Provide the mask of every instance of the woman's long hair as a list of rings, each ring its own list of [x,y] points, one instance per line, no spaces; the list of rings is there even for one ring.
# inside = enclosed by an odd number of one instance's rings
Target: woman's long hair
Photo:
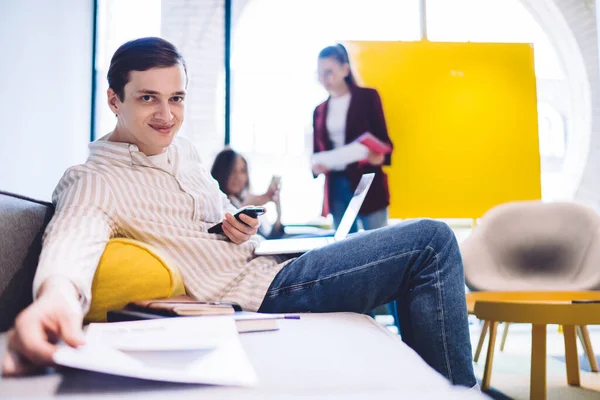
[[[239,197],[241,193],[227,193],[227,183],[230,176],[232,174],[236,159],[239,157],[243,160],[246,165],[246,169],[248,170],[248,164],[246,160],[243,156],[232,149],[228,148],[218,153],[213,163],[211,170],[211,175],[218,183],[221,191],[227,195]],[[248,190],[249,186],[249,178],[246,183],[245,189]]]
[[[356,85],[356,82],[352,72],[348,54],[346,48],[342,44],[338,44],[334,46],[329,46],[321,50],[318,56],[319,59],[326,58],[332,58],[342,65],[347,64],[349,65],[349,74],[345,78],[345,82],[350,86]]]

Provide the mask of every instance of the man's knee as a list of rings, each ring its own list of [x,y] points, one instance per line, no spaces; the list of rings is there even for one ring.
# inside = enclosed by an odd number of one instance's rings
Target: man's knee
[[[393,225],[386,228],[382,233],[387,237],[381,237],[385,240],[389,239],[391,243],[396,239],[406,241],[406,235],[410,235],[414,240],[424,246],[428,245],[436,249],[444,248],[449,246],[458,248],[458,244],[454,233],[450,226],[444,222],[428,219],[411,220],[404,224]]]
[[[417,222],[423,240],[427,242],[427,246],[434,251],[430,254],[435,254],[436,258],[439,257],[438,261],[445,261],[440,263],[439,268],[443,269],[448,275],[454,277],[458,276],[462,277],[464,275],[463,266],[461,259],[460,250],[453,230],[446,223],[429,219],[424,219]]]
[[[423,238],[428,241],[430,246],[438,252],[442,251],[444,249],[451,252],[455,251],[458,252],[458,244],[454,232],[449,225],[444,222],[428,219],[425,219],[418,221],[418,228],[421,233]]]
[[[445,242],[449,240],[454,238],[454,233],[450,226],[444,222],[434,220],[430,219],[421,219],[416,222],[418,231],[424,236],[440,240]]]

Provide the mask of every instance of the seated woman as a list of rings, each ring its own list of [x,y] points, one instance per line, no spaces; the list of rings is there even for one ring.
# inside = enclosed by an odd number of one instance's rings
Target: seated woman
[[[211,168],[211,174],[218,183],[221,191],[227,195],[233,205],[239,208],[248,205],[262,206],[272,201],[276,207],[277,217],[275,223],[271,225],[266,218],[261,217],[261,225],[259,229],[259,234],[270,239],[283,237],[284,233],[284,227],[281,222],[281,208],[279,196],[280,184],[278,177],[274,177],[268,189],[264,194],[256,195],[249,192],[250,182],[249,183],[248,164],[242,155],[229,148],[218,153]]]

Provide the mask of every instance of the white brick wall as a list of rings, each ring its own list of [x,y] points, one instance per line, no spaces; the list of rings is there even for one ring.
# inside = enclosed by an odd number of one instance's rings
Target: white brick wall
[[[224,0],[162,0],[161,36],[174,43],[183,54],[186,60],[189,79],[189,94],[186,100],[186,113],[182,133],[195,143],[202,157],[207,163],[211,162],[215,154],[223,148],[224,138],[224,87]],[[233,16],[234,22],[247,0],[233,0]]]
[[[219,76],[223,63],[224,21],[223,0],[202,0],[198,1],[176,0],[162,0],[161,36],[174,43],[184,55],[186,60],[189,80],[185,122],[181,133],[203,146],[197,146],[201,153],[216,146],[222,147],[223,139],[223,133],[217,130],[217,112],[219,106],[216,102]],[[206,157],[205,153],[200,155]]]

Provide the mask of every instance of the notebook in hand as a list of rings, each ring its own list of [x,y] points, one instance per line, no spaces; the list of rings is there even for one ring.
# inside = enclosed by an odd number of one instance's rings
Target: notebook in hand
[[[154,314],[164,316],[198,316],[221,315],[232,315],[237,310],[241,310],[240,306],[233,303],[211,302],[204,302],[195,300],[188,296],[183,295],[164,299],[143,300],[135,301],[127,304],[125,310]]]
[[[382,141],[369,132],[366,132],[355,140],[356,141],[362,144],[372,151],[381,154],[387,154],[392,152],[392,146],[388,143]]]

